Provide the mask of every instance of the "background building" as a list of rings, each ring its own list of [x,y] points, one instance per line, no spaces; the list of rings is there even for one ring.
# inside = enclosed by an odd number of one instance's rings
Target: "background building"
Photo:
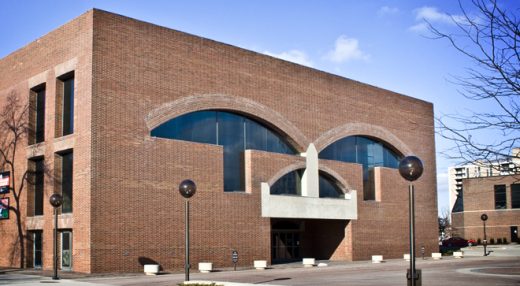
[[[435,158],[432,104],[337,76],[210,40],[98,10],[92,10],[1,60],[0,99],[15,91],[30,105],[30,122],[33,127],[25,152],[20,152],[18,162],[40,174],[25,194],[22,207],[25,211],[23,225],[29,236],[28,267],[50,268],[52,257],[52,208],[47,202],[52,192],[61,192],[66,200],[59,217],[61,268],[82,272],[142,271],[142,264],[153,261],[168,269],[181,269],[184,262],[184,201],[176,189],[182,180],[189,178],[196,182],[198,190],[192,200],[192,263],[211,261],[217,267],[230,266],[232,249],[239,252],[239,266],[251,265],[254,259],[265,259],[273,263],[312,257],[319,259],[354,260],[368,259],[376,253],[395,259],[408,251],[408,208],[407,183],[395,169],[403,156],[415,154],[423,160],[426,172],[416,183],[417,244],[425,246],[426,254],[438,251]],[[16,227],[12,220],[2,220],[0,224],[1,253],[16,253]],[[18,256],[0,256],[0,266],[16,265]],[[42,170],[53,170],[49,180]]]
[[[486,163],[478,163],[449,168],[449,186],[453,236],[459,236],[469,239],[483,239],[483,224],[480,218],[482,214],[486,213],[490,219],[486,222],[488,242],[492,237],[495,242],[499,241],[518,242],[518,227],[520,223],[520,173],[518,157],[520,149],[516,148],[513,152],[513,159]]]

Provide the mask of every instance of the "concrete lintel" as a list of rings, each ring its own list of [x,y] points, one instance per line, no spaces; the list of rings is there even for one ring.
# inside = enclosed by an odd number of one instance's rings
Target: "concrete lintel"
[[[336,199],[295,196],[271,195],[268,183],[261,183],[261,191],[262,217],[291,218],[316,219],[342,219],[346,220],[357,219],[357,195],[356,191],[351,191],[348,199]]]

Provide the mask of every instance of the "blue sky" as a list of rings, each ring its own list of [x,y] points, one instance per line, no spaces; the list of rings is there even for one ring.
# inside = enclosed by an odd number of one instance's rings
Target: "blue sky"
[[[484,109],[490,107],[463,98],[457,91],[457,86],[449,82],[452,76],[462,75],[471,64],[444,41],[430,39],[424,23],[424,18],[444,31],[456,31],[448,15],[457,16],[460,12],[457,0],[426,1],[418,0],[387,1],[321,0],[304,0],[192,1],[117,1],[113,0],[93,1],[61,1],[0,1],[0,59],[94,7],[263,53],[278,57],[434,103],[436,116]],[[447,167],[454,164],[439,154],[437,162],[439,209],[448,208]],[[438,152],[448,149],[449,143],[437,136],[436,147]],[[517,5],[509,8],[517,9],[520,5],[517,1],[504,1],[503,5]],[[463,0],[470,14],[474,12],[467,0]]]

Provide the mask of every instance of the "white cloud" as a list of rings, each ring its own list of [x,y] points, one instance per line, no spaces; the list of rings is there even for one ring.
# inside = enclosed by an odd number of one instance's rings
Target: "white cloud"
[[[345,35],[341,35],[341,36],[337,38],[334,49],[330,51],[326,54],[325,59],[329,60],[336,63],[341,63],[346,62],[352,60],[367,60],[371,57],[360,49],[358,40],[354,38],[349,38]]]
[[[288,61],[307,66],[312,67],[313,63],[309,58],[305,52],[298,50],[292,50],[288,51],[279,53],[273,53],[268,51],[264,51],[263,53],[270,56],[282,59]]]
[[[380,8],[377,13],[379,16],[390,15],[394,15],[399,13],[401,11],[396,7],[394,7],[384,6]]]
[[[408,29],[415,32],[422,32],[427,30],[428,26],[427,22],[432,23],[454,25],[457,23],[464,23],[468,20],[462,15],[450,15],[446,13],[439,11],[439,9],[435,7],[427,6],[422,7],[414,10],[415,15],[415,19],[417,23]]]

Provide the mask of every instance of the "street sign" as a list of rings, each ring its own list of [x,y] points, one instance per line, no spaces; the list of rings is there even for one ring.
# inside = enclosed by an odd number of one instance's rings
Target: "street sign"
[[[5,194],[9,193],[10,179],[10,172],[8,171],[6,172],[0,172],[0,194]]]

